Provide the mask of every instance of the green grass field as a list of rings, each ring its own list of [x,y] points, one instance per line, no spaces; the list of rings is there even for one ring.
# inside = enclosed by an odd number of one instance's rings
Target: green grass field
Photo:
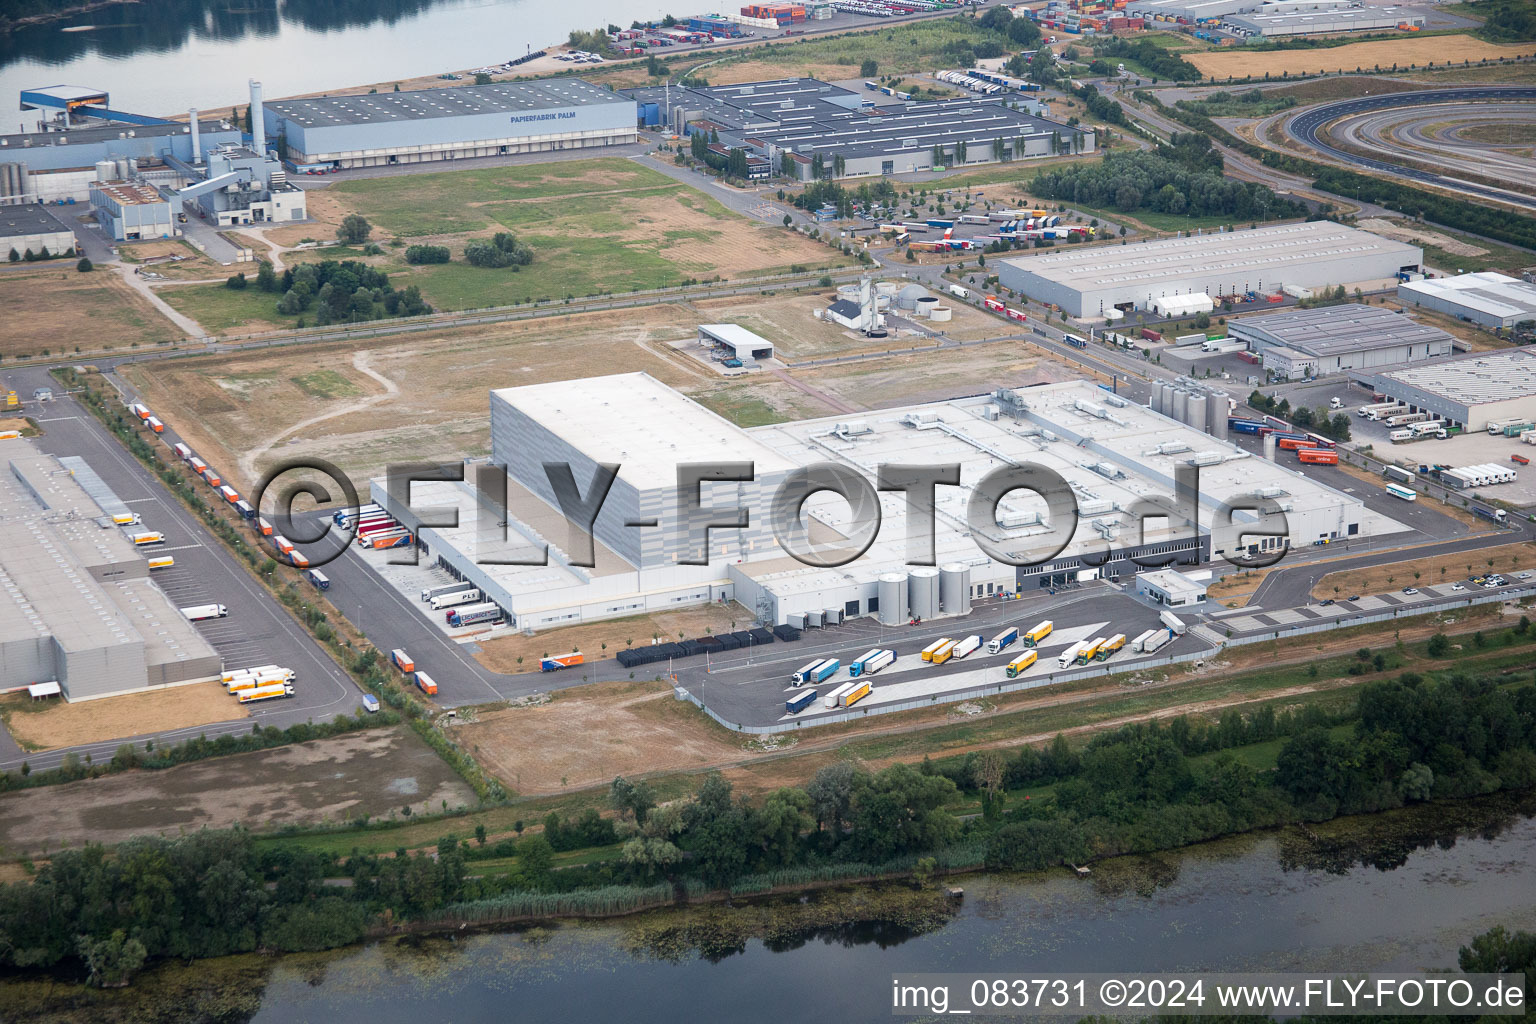
[[[276,309],[278,296],[260,291],[252,286],[242,290],[230,289],[221,284],[201,284],[159,288],[156,293],[160,298],[179,312],[197,321],[208,333],[238,332],[242,330],[259,331],[290,328],[296,325],[300,317],[280,315]],[[308,320],[313,321],[312,312]]]
[[[1147,210],[1139,210],[1128,213],[1077,206],[1071,206],[1089,216],[1117,223],[1123,222],[1128,218],[1141,222],[1154,231],[1167,232],[1212,228],[1236,223],[1232,217],[1225,215],[1198,217],[1163,213]]]

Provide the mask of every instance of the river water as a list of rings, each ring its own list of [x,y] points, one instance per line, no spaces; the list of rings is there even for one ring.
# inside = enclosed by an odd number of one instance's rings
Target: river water
[[[1401,817],[1366,820],[1367,837],[1333,831],[1339,841],[1320,845],[1294,831],[1234,839],[1175,854],[1102,864],[1089,881],[1066,877],[976,876],[965,878],[963,908],[948,923],[918,936],[889,925],[851,924],[766,944],[756,939],[707,959],[693,951],[671,960],[635,948],[640,921],[572,925],[427,942],[418,947],[377,943],[321,962],[279,963],[270,978],[256,1022],[334,1024],[419,1024],[425,1020],[611,1021],[653,1024],[730,1019],[735,1024],[885,1020],[893,973],[940,972],[1454,969],[1458,946],[1495,924],[1529,928],[1536,919],[1536,820],[1519,816],[1455,829],[1439,824],[1399,829]]]
[[[145,0],[141,3],[116,5],[0,35],[0,109],[15,111],[20,90],[63,84],[106,90],[115,109],[153,115],[179,113],[193,106],[211,112],[246,102],[248,78],[263,80],[266,97],[278,97],[446,72],[498,63],[567,39],[570,31],[656,18],[669,10],[663,0],[584,0],[563,4],[552,0]],[[38,114],[30,112],[0,121],[0,132],[33,128]]]

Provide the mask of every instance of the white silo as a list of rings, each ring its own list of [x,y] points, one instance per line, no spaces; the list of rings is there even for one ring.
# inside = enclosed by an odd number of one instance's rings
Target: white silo
[[[970,594],[970,567],[964,564],[956,562],[943,565],[940,570],[939,595],[941,609],[945,615],[965,615],[971,611]]]

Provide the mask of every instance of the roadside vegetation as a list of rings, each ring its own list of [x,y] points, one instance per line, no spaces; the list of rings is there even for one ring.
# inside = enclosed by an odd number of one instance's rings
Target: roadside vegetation
[[[1296,106],[1299,101],[1293,96],[1278,96],[1257,87],[1244,93],[1215,92],[1200,100],[1178,100],[1176,106],[1209,117],[1265,117]]]
[[[1474,31],[1474,35],[1491,42],[1504,43],[1536,40],[1536,8],[1526,0],[1471,0],[1445,9],[1450,12],[1483,19],[1483,24]]]
[[[1187,133],[1173,135],[1169,145],[1159,145],[1154,152],[1139,151],[1109,154],[1097,164],[1070,165],[1038,174],[1029,187],[1034,195],[1075,205],[1133,213],[1144,209],[1158,213],[1196,217],[1221,216],[1236,221],[1259,221],[1307,215],[1305,206],[1278,196],[1265,186],[1223,177],[1221,156],[1204,136]]]
[[[646,782],[617,778],[607,792],[612,818],[591,809],[573,819],[551,812],[540,831],[491,844],[485,836],[442,835],[431,849],[341,856],[292,845],[259,845],[242,829],[135,841],[109,851],[97,846],[57,853],[33,880],[0,888],[0,960],[13,969],[80,963],[98,985],[126,983],[148,961],[249,951],[323,949],[355,941],[388,925],[443,927],[545,916],[614,914],[712,893],[736,895],[899,873],[922,881],[944,871],[979,867],[1036,870],[1129,853],[1150,853],[1256,828],[1536,787],[1536,689],[1527,663],[1510,671],[1453,667],[1368,682],[1340,709],[1259,707],[1251,713],[1134,724],[1095,736],[1077,748],[1061,735],[1041,749],[990,750],[867,771],[843,760],[827,764],[806,785],[780,787],[758,802],[740,798],[720,775],[708,775],[687,797],[662,804]],[[1395,652],[1356,653],[1353,672],[1389,671]],[[1525,621],[1484,640],[1491,649],[1526,642]],[[1450,660],[1444,636],[1430,640],[1431,655]],[[559,864],[557,856],[586,848],[591,856]],[[980,814],[962,821],[954,811],[973,804]],[[476,867],[495,861],[506,865],[498,875]]]

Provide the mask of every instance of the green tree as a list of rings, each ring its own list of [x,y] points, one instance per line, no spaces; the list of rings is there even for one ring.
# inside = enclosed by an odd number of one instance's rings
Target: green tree
[[[89,272],[93,270],[93,265],[89,258],[82,257],[77,263],[76,268],[78,272],[85,273]]]
[[[634,782],[619,776],[614,779],[610,787],[610,804],[621,813],[628,813],[632,815],[637,825],[644,825],[648,813],[656,804],[654,793],[649,784],[643,781]]]
[[[867,58],[861,63],[860,70],[860,76],[866,78],[874,77],[878,72],[878,66],[877,61],[872,58]]]
[[[88,984],[100,988],[115,988],[127,986],[132,976],[143,964],[148,955],[145,948],[138,938],[129,938],[122,929],[116,929],[106,938],[94,939],[87,935],[79,935],[77,942],[77,949],[88,970]]]
[[[490,85],[493,81],[492,77],[489,73],[481,72],[476,72],[474,78],[474,85],[479,86]]]
[[[533,834],[521,838],[516,845],[516,851],[518,871],[529,884],[539,886],[547,882],[554,863],[554,850],[549,840],[543,834]]]
[[[1430,657],[1440,658],[1444,657],[1450,652],[1450,643],[1447,637],[1442,633],[1436,633],[1427,641],[1426,650]]]
[[[247,286],[247,278],[243,272],[231,276],[225,280],[225,287],[234,290],[244,290]]]
[[[277,291],[279,287],[279,281],[271,263],[263,260],[258,267],[256,282],[258,289],[265,293],[272,293]]]
[[[369,222],[359,214],[353,213],[344,217],[337,231],[337,239],[345,244],[358,245],[366,241],[371,233],[372,228]]]

